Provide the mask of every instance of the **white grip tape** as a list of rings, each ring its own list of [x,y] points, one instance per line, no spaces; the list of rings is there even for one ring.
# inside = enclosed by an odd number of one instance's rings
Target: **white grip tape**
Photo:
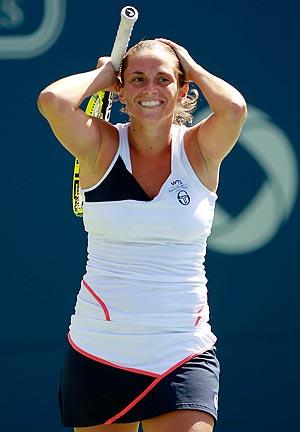
[[[138,12],[133,6],[127,6],[122,9],[121,14],[121,18],[119,26],[113,47],[111,54],[112,62],[115,70],[118,71],[124,55],[126,52],[127,48],[131,35],[133,27],[135,23],[138,18]]]

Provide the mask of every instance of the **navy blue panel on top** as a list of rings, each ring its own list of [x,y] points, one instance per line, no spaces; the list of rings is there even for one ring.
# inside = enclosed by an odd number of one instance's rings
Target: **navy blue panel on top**
[[[147,201],[151,201],[151,199],[142,188],[131,173],[127,169],[120,155],[107,177],[94,189],[84,193],[86,202],[100,202],[115,201],[128,200]]]

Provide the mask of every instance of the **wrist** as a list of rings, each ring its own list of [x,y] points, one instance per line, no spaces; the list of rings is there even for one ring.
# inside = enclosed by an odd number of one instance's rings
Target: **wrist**
[[[95,84],[98,90],[105,90],[110,89],[110,88],[115,86],[117,82],[117,78],[114,70],[107,65],[103,65],[101,66],[95,70],[96,75]]]
[[[204,78],[208,73],[203,67],[198,64],[199,63],[194,62],[191,66],[191,67],[188,74],[188,80],[191,81],[195,82],[196,84]]]

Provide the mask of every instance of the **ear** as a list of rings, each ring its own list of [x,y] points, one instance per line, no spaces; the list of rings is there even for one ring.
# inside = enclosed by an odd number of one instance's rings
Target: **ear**
[[[119,82],[117,85],[118,94],[120,102],[125,103],[124,97],[125,98],[123,85]]]
[[[187,83],[183,84],[183,85],[179,91],[178,95],[177,100],[180,101],[184,98],[185,98],[189,91],[190,87],[188,84],[189,83]]]
[[[179,91],[178,98],[179,101],[183,99],[188,94],[189,90],[189,84],[187,83],[185,83],[181,88]]]

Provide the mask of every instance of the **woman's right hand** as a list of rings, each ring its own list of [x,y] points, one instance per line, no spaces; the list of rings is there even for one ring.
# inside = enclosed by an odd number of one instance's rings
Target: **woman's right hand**
[[[103,73],[105,78],[105,82],[107,82],[107,84],[103,90],[108,91],[115,93],[118,93],[117,86],[119,82],[119,81],[117,77],[117,73],[116,73],[112,64],[111,57],[100,57],[97,62],[97,67],[96,65],[96,69],[103,68]]]

